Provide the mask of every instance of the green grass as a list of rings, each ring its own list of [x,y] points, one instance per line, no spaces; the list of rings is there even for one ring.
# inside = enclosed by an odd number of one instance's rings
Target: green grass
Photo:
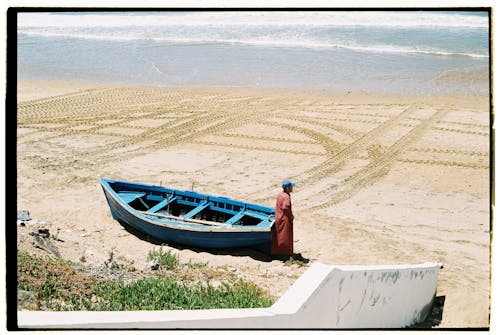
[[[229,283],[224,283],[216,288],[198,284],[194,286],[189,286],[177,282],[169,278],[158,278],[149,278],[128,284],[121,282],[109,282],[99,287],[98,294],[104,301],[98,306],[98,310],[159,310],[194,309],[229,308],[241,308],[268,307],[273,303],[262,297],[261,290],[254,285],[240,280]]]
[[[45,258],[36,258],[18,250],[18,289],[28,290],[34,293],[41,309],[60,311],[61,310],[121,311],[128,310],[170,310],[193,309],[268,307],[274,302],[268,295],[253,283],[234,278],[223,282],[217,288],[208,284],[196,283],[192,285],[181,283],[163,275],[158,277],[151,277],[127,283],[121,281],[103,280],[94,278],[74,269],[70,262]]]
[[[162,247],[162,246],[157,250],[153,250],[148,253],[147,260],[150,261],[154,259],[155,258],[157,259],[160,266],[169,270],[172,270],[176,268],[179,262],[177,256],[171,252],[171,250],[164,251]]]

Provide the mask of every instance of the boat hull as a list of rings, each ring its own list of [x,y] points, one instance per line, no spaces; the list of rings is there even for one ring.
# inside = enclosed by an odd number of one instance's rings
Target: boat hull
[[[113,219],[130,226],[156,239],[167,242],[202,248],[217,249],[240,247],[250,247],[268,253],[270,252],[271,238],[271,227],[268,229],[256,229],[256,232],[251,229],[240,229],[230,226],[226,227],[222,226],[214,226],[186,227],[177,225],[169,224],[169,220],[159,220],[150,215],[146,215],[135,210],[125,203],[116,195],[108,184],[101,182]]]

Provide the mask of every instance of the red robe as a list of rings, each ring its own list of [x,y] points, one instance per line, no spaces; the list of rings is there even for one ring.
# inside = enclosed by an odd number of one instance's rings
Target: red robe
[[[291,199],[290,195],[283,191],[278,194],[276,202],[274,227],[272,233],[272,237],[271,254],[280,254],[289,256],[293,256],[293,223],[294,217],[292,212]]]

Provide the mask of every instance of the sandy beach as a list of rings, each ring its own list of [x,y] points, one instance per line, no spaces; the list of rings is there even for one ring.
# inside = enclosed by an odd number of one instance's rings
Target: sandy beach
[[[55,243],[64,258],[78,263],[83,255],[88,264],[103,264],[111,250],[118,261],[132,263],[139,268],[145,266],[147,253],[158,246],[130,233],[112,218],[99,182],[99,176],[199,191],[273,206],[282,181],[288,177],[297,183],[292,196],[295,219],[295,250],[311,260],[329,264],[403,264],[436,261],[445,265],[439,274],[437,295],[446,297],[441,328],[489,327],[490,300],[490,154],[489,101],[487,96],[419,96],[373,95],[362,92],[304,91],[217,87],[170,88],[117,86],[43,81],[21,81],[18,86],[17,133],[17,210],[29,210],[31,216],[60,238]],[[287,266],[280,260],[263,260],[246,250],[222,253],[169,246],[177,252],[181,261],[207,262],[211,266],[228,266],[243,278],[254,282],[278,298],[309,266]],[[18,248],[41,255],[47,254],[33,246],[29,226],[18,227]]]

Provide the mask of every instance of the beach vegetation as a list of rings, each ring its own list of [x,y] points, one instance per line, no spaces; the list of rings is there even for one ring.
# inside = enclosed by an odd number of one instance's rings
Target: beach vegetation
[[[22,251],[18,251],[18,290],[33,292],[36,302],[34,309],[38,310],[61,311],[119,311],[142,310],[172,310],[226,308],[263,308],[271,306],[274,298],[254,284],[232,276],[215,287],[206,282],[185,283],[167,275],[162,271],[160,276],[151,276],[127,282],[121,279],[106,279],[90,276],[70,262],[65,260],[37,257],[28,254]],[[168,250],[161,255],[169,254]]]
[[[208,266],[208,262],[194,262],[191,260],[189,260],[189,262],[184,264],[189,268],[194,269],[204,268]]]
[[[149,251],[147,258],[148,261],[152,261],[155,260],[159,266],[168,270],[172,270],[176,268],[179,263],[178,256],[170,250],[164,250],[162,245],[160,248]]]

